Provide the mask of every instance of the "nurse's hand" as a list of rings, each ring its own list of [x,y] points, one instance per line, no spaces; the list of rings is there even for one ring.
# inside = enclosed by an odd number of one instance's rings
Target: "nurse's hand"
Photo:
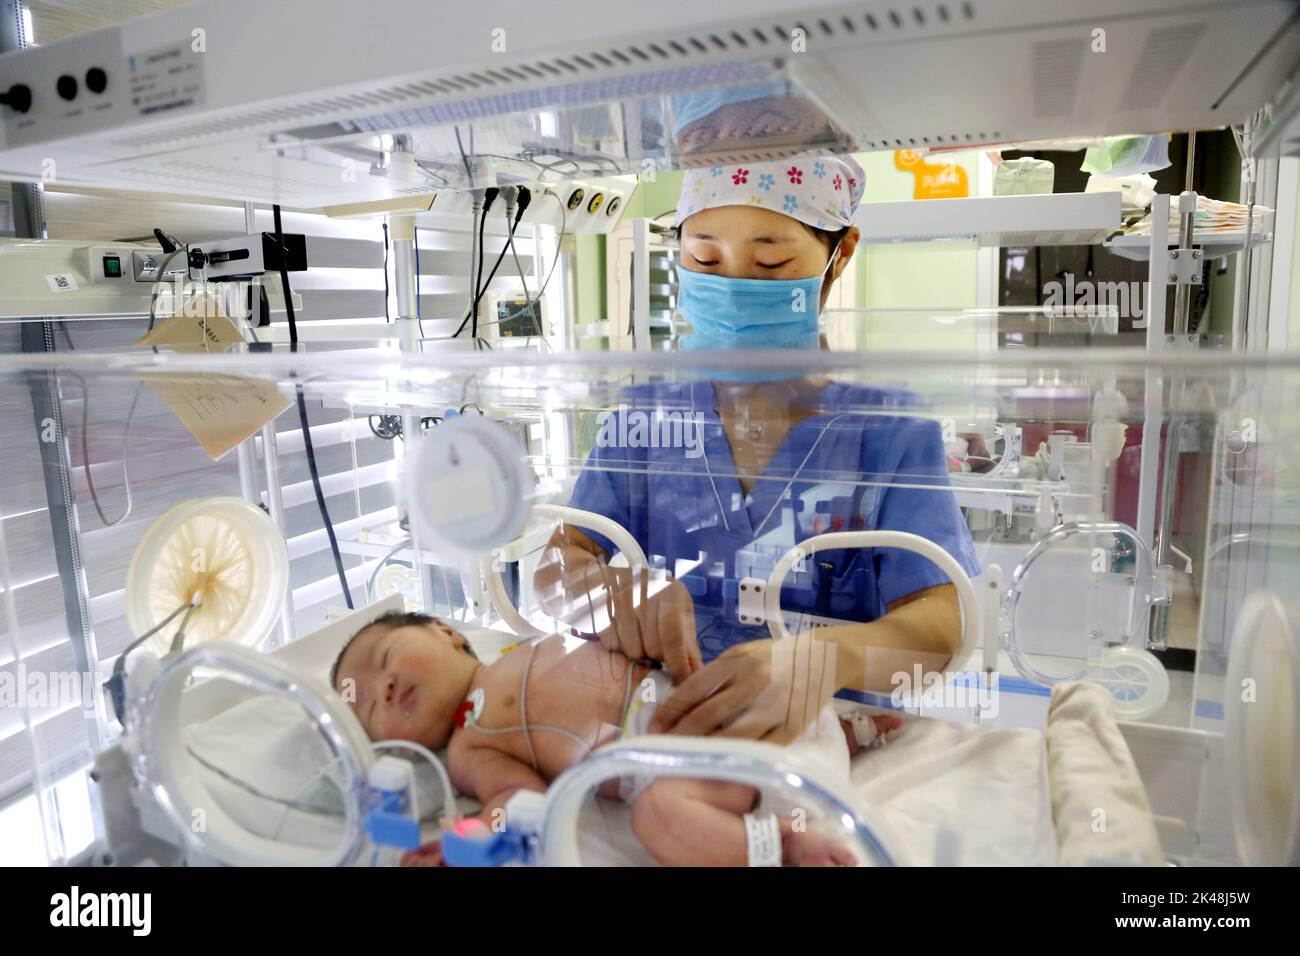
[[[644,603],[630,571],[603,566],[601,570],[606,580],[606,593],[613,595],[612,621],[597,633],[603,646],[632,660],[647,659],[661,661],[674,684],[682,684],[703,665],[696,635],[694,606],[690,595],[680,581],[669,577],[662,571],[649,571],[648,596]]]
[[[649,728],[650,732],[703,736],[718,735],[787,744],[797,738],[814,719],[842,684],[836,680],[835,665],[837,645],[805,634],[781,640],[757,640],[735,645],[680,684],[658,708]]]
[[[662,570],[647,570],[643,593],[641,576],[624,567],[608,566],[604,550],[576,527],[564,525],[557,530],[543,553],[534,577],[534,591],[544,612],[584,633],[595,634],[604,646],[634,660],[645,658],[661,661],[674,683],[683,682],[702,665],[696,634],[693,603],[684,586]]]

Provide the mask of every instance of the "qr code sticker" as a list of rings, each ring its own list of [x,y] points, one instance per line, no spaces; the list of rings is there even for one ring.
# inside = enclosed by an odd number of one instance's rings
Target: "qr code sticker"
[[[55,292],[76,291],[78,287],[74,278],[68,274],[52,274],[46,276],[47,281],[51,288]]]

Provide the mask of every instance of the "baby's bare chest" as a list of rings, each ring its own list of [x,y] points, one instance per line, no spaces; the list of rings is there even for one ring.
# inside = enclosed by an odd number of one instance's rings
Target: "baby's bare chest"
[[[540,649],[529,668],[519,650],[485,670],[476,689],[482,692],[484,706],[476,719],[453,739],[449,755],[454,762],[465,757],[469,751],[485,748],[508,755],[538,770],[548,781],[598,747],[616,738],[629,681],[627,660],[609,653],[598,647],[558,655],[553,647]]]

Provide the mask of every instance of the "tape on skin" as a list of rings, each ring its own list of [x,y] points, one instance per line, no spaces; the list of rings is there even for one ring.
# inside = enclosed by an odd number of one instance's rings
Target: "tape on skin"
[[[761,816],[746,813],[743,818],[746,834],[749,867],[778,867],[782,865],[782,847],[780,827],[775,813]]]

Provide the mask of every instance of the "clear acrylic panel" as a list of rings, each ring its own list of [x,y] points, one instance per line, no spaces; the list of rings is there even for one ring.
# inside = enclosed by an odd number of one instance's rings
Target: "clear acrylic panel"
[[[1146,785],[1152,812],[1126,844],[1086,844],[1081,859],[1244,863],[1293,838],[1296,631],[1300,581],[1300,360],[1191,354],[1156,361],[1136,349],[1020,349],[989,352],[548,354],[529,351],[401,353],[389,343],[356,342],[306,353],[7,356],[0,365],[0,394],[7,408],[59,410],[15,455],[4,486],[3,666],[24,696],[2,710],[5,786],[35,788],[54,860],[117,840],[112,809],[125,793],[85,784],[89,828],[68,816],[67,775],[106,772],[105,753],[133,745],[103,687],[129,646],[161,623],[153,654],[232,644],[310,672],[315,694],[342,695],[363,734],[412,740],[447,759],[458,789],[488,804],[496,779],[476,774],[467,752],[498,748],[531,780],[572,784],[571,819],[589,819],[612,779],[661,778],[684,814],[723,814],[717,845],[691,847],[729,860],[775,838],[789,861],[819,842],[792,829],[791,804],[877,862],[1049,862],[1066,858],[1065,837],[1048,819],[980,841],[959,815],[926,829],[927,797],[881,788],[912,740],[930,760],[941,735],[1007,731],[1001,780],[1017,782],[1001,813],[1024,814],[1024,796],[1067,784],[1038,774],[1041,736],[1068,721],[1067,681],[1097,685]],[[751,700],[717,695],[711,708],[672,694],[719,659],[767,682]],[[345,608],[339,564],[357,613],[400,608],[433,614],[363,629]],[[635,800],[624,808],[634,845],[664,863],[685,850],[640,834]],[[73,541],[34,548],[65,499]],[[126,710],[146,700],[148,665],[124,683]],[[313,467],[330,515],[340,560],[335,563],[314,492]],[[604,778],[575,770],[624,746]],[[766,738],[773,750],[735,751],[727,737]],[[675,720],[690,736],[645,737]],[[311,459],[300,427],[299,404],[311,423]],[[697,745],[667,757],[653,742]]]

